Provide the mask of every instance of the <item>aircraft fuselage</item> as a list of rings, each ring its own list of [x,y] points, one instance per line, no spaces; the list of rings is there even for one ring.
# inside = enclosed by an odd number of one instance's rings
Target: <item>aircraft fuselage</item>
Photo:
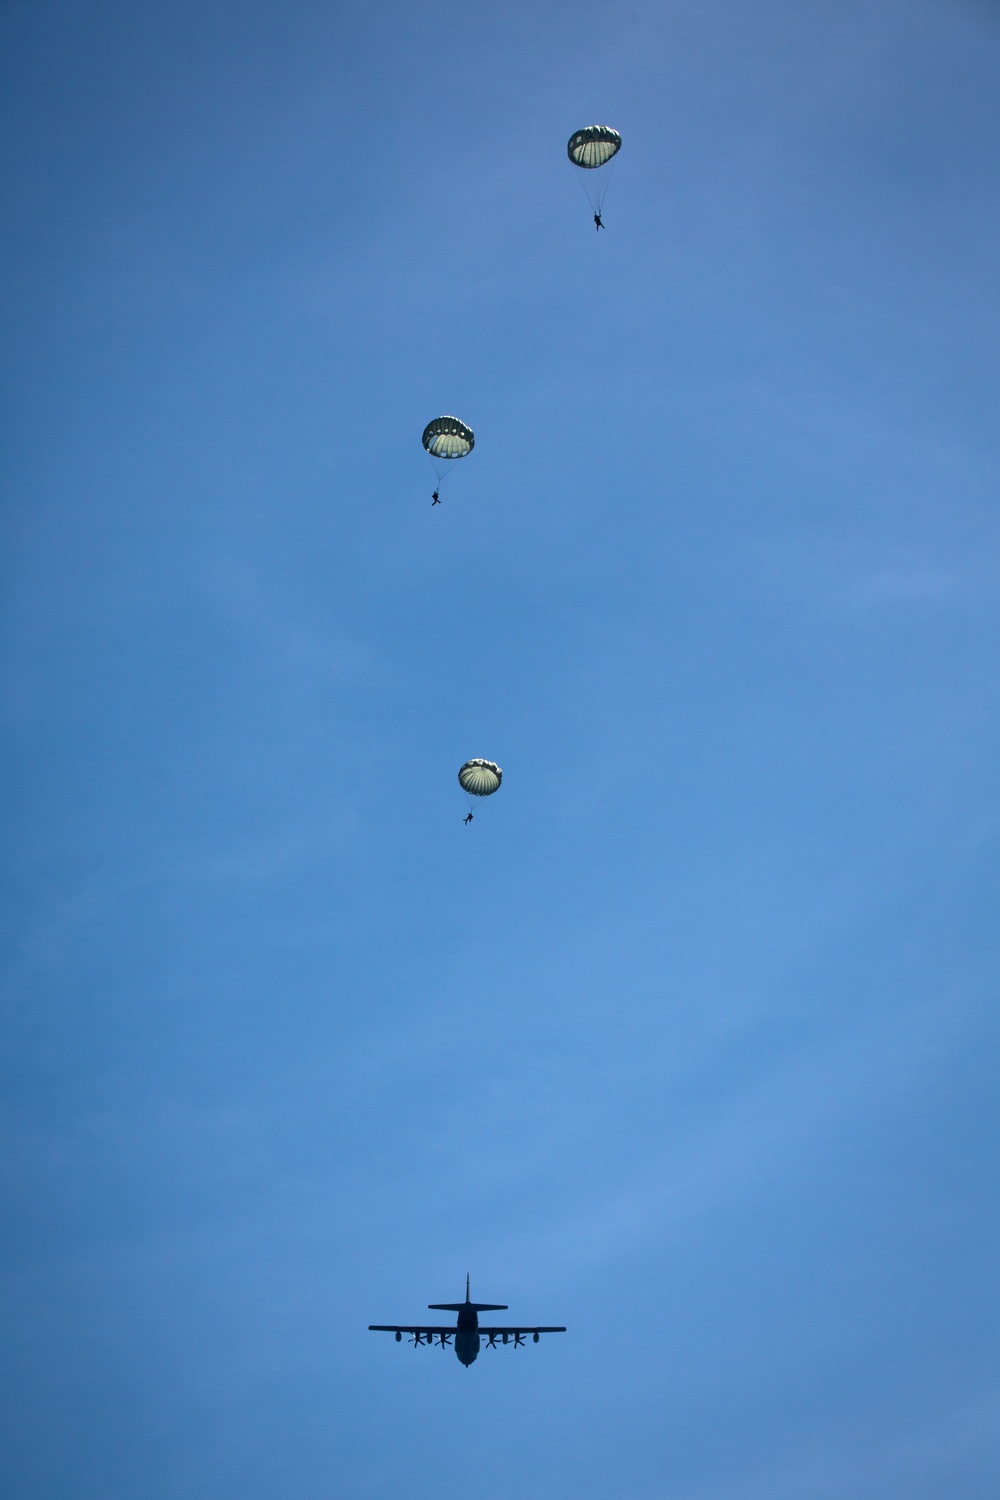
[[[467,1367],[475,1361],[480,1350],[481,1342],[478,1330],[478,1311],[474,1308],[461,1308],[457,1314],[457,1327],[455,1337],[455,1352],[458,1359]]]

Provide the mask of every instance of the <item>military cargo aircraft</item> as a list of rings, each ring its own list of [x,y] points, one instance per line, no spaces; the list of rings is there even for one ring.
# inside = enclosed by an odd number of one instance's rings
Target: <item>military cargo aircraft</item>
[[[475,1361],[481,1349],[481,1336],[487,1339],[489,1348],[495,1348],[498,1340],[505,1345],[512,1342],[516,1348],[524,1344],[528,1335],[537,1343],[542,1333],[566,1332],[565,1327],[488,1327],[479,1325],[478,1316],[481,1312],[507,1310],[507,1305],[471,1303],[469,1276],[467,1276],[466,1297],[463,1304],[430,1304],[429,1309],[455,1312],[458,1316],[456,1326],[369,1325],[369,1331],[385,1331],[394,1333],[397,1342],[401,1342],[404,1334],[409,1335],[409,1340],[414,1346],[439,1344],[442,1348],[448,1346],[454,1338],[454,1350],[459,1361],[468,1368]]]

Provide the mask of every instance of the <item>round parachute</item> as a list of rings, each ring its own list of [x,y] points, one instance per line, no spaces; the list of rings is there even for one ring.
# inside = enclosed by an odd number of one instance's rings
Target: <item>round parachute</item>
[[[451,416],[442,416],[431,421],[424,430],[421,439],[423,447],[433,459],[451,460],[463,458],[472,451],[475,441],[473,430],[458,419]]]
[[[567,145],[567,151],[570,161],[583,169],[595,169],[604,165],[614,157],[620,149],[622,143],[620,134],[609,126],[594,125],[577,131],[570,138]]]
[[[502,771],[496,764],[484,759],[472,759],[465,763],[458,772],[458,780],[464,791],[473,796],[483,797],[491,795],[499,789],[502,781]]]

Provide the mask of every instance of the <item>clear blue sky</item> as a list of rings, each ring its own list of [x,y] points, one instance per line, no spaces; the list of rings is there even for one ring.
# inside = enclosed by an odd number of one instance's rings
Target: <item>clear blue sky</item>
[[[1000,674],[1000,5],[989,0],[691,0],[501,6],[8,0],[0,9],[3,330],[2,715],[4,754],[4,1489],[23,1500],[993,1500],[1000,1482],[998,977]],[[473,1366],[366,1332],[460,1295],[468,1270],[476,1296],[570,1332]],[[599,236],[564,152],[568,134],[598,120],[625,138]],[[466,419],[478,441],[433,510],[420,430],[441,411]],[[499,761],[505,783],[467,830],[455,772],[472,755]]]

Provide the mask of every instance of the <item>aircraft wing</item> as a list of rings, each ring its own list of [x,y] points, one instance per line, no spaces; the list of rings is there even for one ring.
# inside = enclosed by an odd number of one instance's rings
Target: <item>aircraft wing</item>
[[[505,1343],[513,1337],[516,1344],[530,1334],[536,1342],[539,1335],[545,1333],[555,1333],[567,1331],[566,1327],[526,1326],[515,1327],[511,1326],[504,1327],[480,1326],[478,1332],[489,1340],[491,1347],[498,1337]]]
[[[453,1336],[456,1331],[455,1325],[445,1326],[369,1325],[369,1331],[385,1331],[400,1335],[404,1334],[418,1336],[429,1340],[436,1337]]]

